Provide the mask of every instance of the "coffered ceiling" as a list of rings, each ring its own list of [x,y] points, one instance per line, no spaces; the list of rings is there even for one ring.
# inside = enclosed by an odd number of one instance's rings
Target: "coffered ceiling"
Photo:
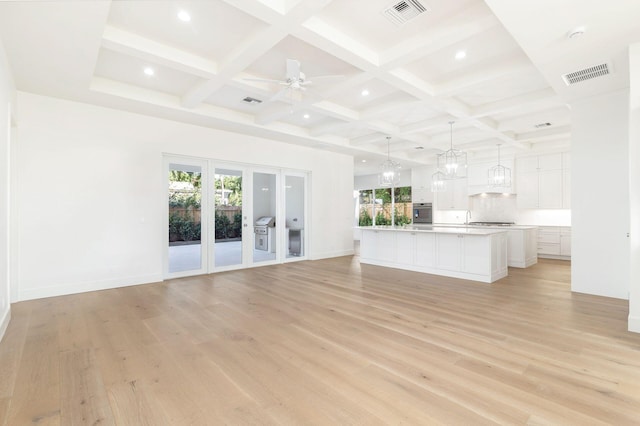
[[[387,153],[386,136],[391,136],[391,155],[405,167],[434,163],[436,154],[450,147],[449,121],[454,121],[453,145],[469,152],[470,158],[493,157],[498,143],[506,155],[520,155],[535,151],[568,149],[571,137],[569,101],[628,85],[625,57],[627,43],[640,40],[637,25],[640,9],[636,0],[583,1],[443,0],[418,0],[427,10],[401,24],[393,23],[383,12],[390,7],[415,7],[414,1],[372,0],[290,0],[96,1],[0,1],[0,33],[18,89],[269,138],[353,155],[356,174],[373,173]],[[567,87],[560,75],[602,62],[611,61],[613,74]],[[287,58],[297,60],[308,82],[304,90],[288,89],[275,82],[259,81],[285,79]],[[567,38],[567,32],[578,25],[587,29],[582,37]],[[179,19],[180,12],[189,14],[189,20]],[[246,97],[262,102],[245,102]]]

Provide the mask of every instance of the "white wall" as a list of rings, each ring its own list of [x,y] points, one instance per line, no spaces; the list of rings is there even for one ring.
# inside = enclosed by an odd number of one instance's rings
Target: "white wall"
[[[629,54],[630,60],[630,103],[629,126],[629,168],[630,176],[629,180],[630,224],[630,278],[629,311],[628,327],[630,331],[640,332],[640,42],[630,46]]]
[[[349,156],[305,148],[269,140],[115,110],[19,92],[17,103],[18,108],[19,226],[19,300],[157,281],[162,279],[162,256],[166,240],[162,214],[167,195],[162,171],[162,153],[166,153],[311,171],[310,214],[309,257],[313,259],[351,254],[353,250],[352,233],[352,203],[353,159]]]
[[[572,219],[572,291],[626,299],[629,291],[629,240],[627,236],[629,229],[629,181],[628,177],[629,149],[628,114],[629,96],[628,89],[607,94],[571,104],[572,124]]]
[[[15,104],[15,92],[12,78],[3,46],[0,40],[0,341],[4,335],[10,319],[10,296],[9,263],[10,243],[9,239],[10,189],[10,165],[9,160],[10,156],[11,124],[12,105]]]

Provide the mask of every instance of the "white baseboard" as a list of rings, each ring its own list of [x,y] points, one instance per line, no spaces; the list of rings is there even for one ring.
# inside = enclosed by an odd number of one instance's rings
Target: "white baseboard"
[[[638,316],[633,316],[629,315],[628,320],[628,331],[634,332],[636,333],[640,333],[640,317]]]
[[[327,252],[323,253],[315,254],[309,259],[313,260],[319,260],[329,258],[347,256],[354,255],[354,251],[355,250],[352,249],[343,251],[335,252]]]
[[[1,320],[0,321],[0,342],[1,342],[3,338],[9,324],[11,317],[11,313],[10,306],[9,306],[6,311],[7,312],[4,312]]]
[[[145,284],[164,281],[161,274],[150,274],[141,276],[127,277],[98,281],[94,281],[65,285],[50,286],[31,289],[21,289],[19,293],[19,300],[22,301],[80,293],[101,290]]]

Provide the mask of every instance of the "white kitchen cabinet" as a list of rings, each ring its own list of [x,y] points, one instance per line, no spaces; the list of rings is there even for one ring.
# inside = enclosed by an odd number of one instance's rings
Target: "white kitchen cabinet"
[[[437,235],[436,246],[437,255],[436,260],[436,267],[443,270],[457,271],[462,269],[462,243],[463,235],[457,234],[444,234],[440,235]]]
[[[437,192],[435,197],[436,201],[436,209],[441,210],[468,210],[469,206],[469,199],[467,191],[467,178],[462,179],[446,180],[446,190],[442,192]]]
[[[560,256],[566,256],[571,257],[571,227],[560,227]]]
[[[431,190],[431,181],[432,175],[435,171],[435,166],[424,166],[420,167],[415,167],[411,169],[412,203],[432,203],[434,200],[434,196]]]
[[[415,238],[415,255],[414,262],[416,266],[431,268],[435,266],[435,257],[436,246],[435,242],[436,238],[436,234],[416,233]]]
[[[538,208],[551,209],[559,209],[563,207],[562,203],[563,199],[562,188],[562,170],[541,170],[538,175],[539,192],[538,195]]]
[[[569,188],[570,182],[570,176],[563,168],[563,164],[568,161],[562,154],[548,154],[539,156],[518,158],[516,166],[517,204],[519,208],[526,209],[540,208],[545,209],[554,209],[569,208],[570,204],[566,201],[570,198]]]
[[[438,234],[436,241],[437,249],[436,268],[455,271],[460,271],[473,274],[488,274],[491,263],[490,258],[491,249],[487,246],[488,240],[462,234]]]
[[[545,226],[541,226],[538,230],[538,256],[543,257],[561,259],[569,259],[571,255],[571,227]]]
[[[507,232],[503,231],[473,229],[455,230],[444,228],[435,228],[427,230],[384,227],[382,228],[362,228],[361,250],[360,259],[361,263],[390,267],[484,282],[493,282],[507,275]]]
[[[404,265],[411,265],[414,263],[414,259],[416,238],[416,233],[402,232],[404,233],[396,233],[396,238],[395,242],[396,246],[396,259],[397,263]]]
[[[508,232],[508,266],[512,267],[525,268],[537,263],[537,228],[529,228],[527,229],[510,229]]]

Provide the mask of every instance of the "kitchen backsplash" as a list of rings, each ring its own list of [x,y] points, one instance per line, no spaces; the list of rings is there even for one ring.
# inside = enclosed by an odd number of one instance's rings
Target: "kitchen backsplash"
[[[516,195],[511,194],[489,193],[474,195],[469,198],[472,217],[470,221],[479,222],[516,222],[517,214]]]

